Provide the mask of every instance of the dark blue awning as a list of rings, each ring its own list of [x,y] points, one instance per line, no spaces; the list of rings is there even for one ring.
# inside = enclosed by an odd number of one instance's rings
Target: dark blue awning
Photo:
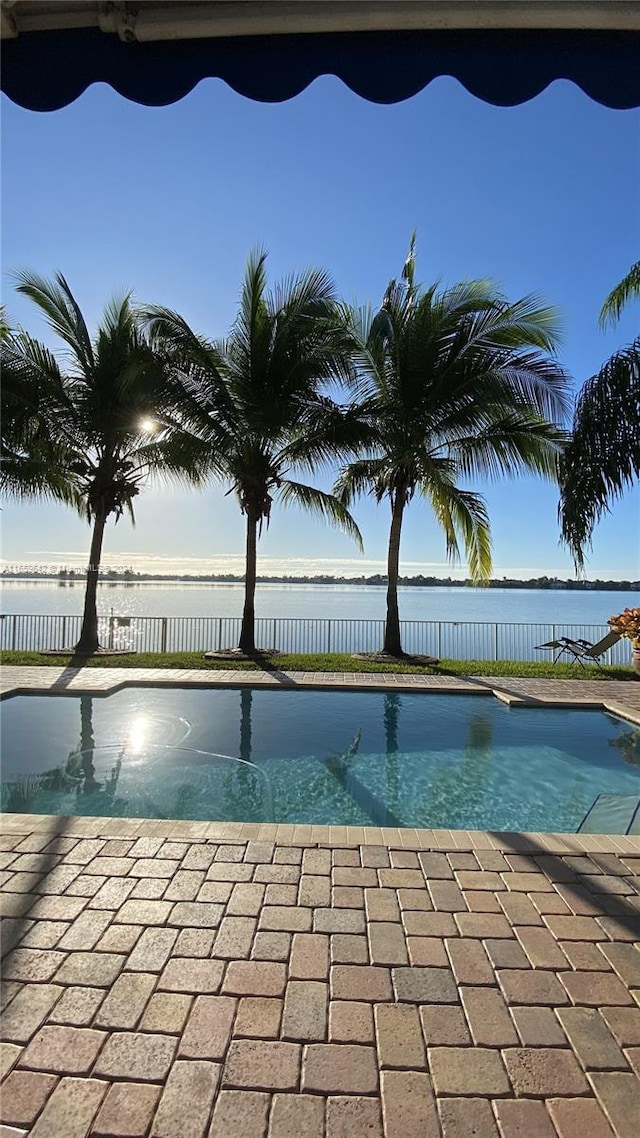
[[[204,78],[220,78],[247,98],[274,103],[294,97],[320,75],[336,75],[361,97],[376,103],[395,103],[411,97],[439,76],[453,76],[476,97],[495,105],[515,105],[531,99],[558,78],[572,81],[594,100],[610,108],[625,109],[640,106],[640,35],[637,31],[509,29],[475,29],[246,36],[127,43],[96,28],[76,28],[64,30],[31,32],[3,42],[2,90],[16,103],[31,110],[50,111],[70,104],[95,82],[106,82],[126,98],[145,105],[166,105],[183,98]]]

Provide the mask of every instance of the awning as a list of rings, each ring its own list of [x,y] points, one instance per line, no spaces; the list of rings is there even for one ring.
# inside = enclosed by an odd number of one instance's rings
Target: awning
[[[640,106],[640,4],[635,0],[474,0],[258,0],[209,2],[140,0],[136,3],[75,0],[1,0],[3,45],[1,88],[13,101],[30,110],[52,110],[68,105],[94,82],[106,82],[128,99],[147,105],[164,105],[181,99],[204,78],[220,78],[241,94],[258,101],[275,102],[294,97],[320,75],[336,75],[360,96],[374,102],[393,103],[411,97],[438,76],[453,76],[484,102],[512,106],[534,97],[555,79],[569,79],[600,104],[620,109]]]

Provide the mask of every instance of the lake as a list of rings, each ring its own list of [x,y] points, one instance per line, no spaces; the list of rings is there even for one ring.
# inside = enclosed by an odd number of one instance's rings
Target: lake
[[[402,620],[431,621],[521,623],[602,626],[604,632],[608,617],[640,602],[637,594],[629,592],[462,588],[460,587],[400,587],[400,615]],[[235,617],[241,615],[244,591],[242,584],[152,583],[137,584],[102,583],[97,591],[100,615],[170,617]],[[256,616],[270,618],[383,619],[385,611],[385,587],[360,585],[258,584],[256,603]],[[74,615],[82,612],[84,588],[82,581],[73,584],[16,580],[2,582],[2,613]]]

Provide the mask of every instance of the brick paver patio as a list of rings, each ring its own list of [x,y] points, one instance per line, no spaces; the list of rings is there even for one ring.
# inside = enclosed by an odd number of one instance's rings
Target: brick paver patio
[[[42,1138],[519,1138],[635,1138],[640,1134],[640,846],[638,838],[205,823],[5,815],[0,847],[3,950],[0,1138],[29,1134]],[[636,688],[625,693],[603,684],[615,698],[637,706]],[[535,694],[508,681],[514,699]]]

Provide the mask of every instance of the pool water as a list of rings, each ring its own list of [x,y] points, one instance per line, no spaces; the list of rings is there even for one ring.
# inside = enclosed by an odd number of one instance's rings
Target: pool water
[[[509,708],[493,697],[402,693],[131,688],[108,697],[70,696],[17,696],[2,702],[2,809],[21,812],[212,820],[575,832],[599,794],[640,796],[640,730],[604,712],[572,709]]]

